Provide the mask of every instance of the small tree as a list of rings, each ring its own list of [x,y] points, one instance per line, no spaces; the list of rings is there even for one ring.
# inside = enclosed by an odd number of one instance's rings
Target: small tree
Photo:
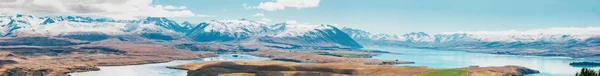
[[[600,76],[600,71],[597,72],[592,69],[586,68],[582,68],[580,72],[576,73],[576,75],[574,76]]]

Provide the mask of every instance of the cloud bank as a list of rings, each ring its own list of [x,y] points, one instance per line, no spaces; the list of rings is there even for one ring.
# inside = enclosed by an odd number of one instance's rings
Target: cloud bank
[[[91,15],[104,16],[111,17],[117,19],[135,19],[140,16],[166,17],[192,17],[196,15],[184,6],[158,5],[152,5],[152,0],[0,0],[0,13],[24,13],[28,14],[49,15]]]
[[[274,2],[262,2],[257,6],[248,6],[247,4],[243,4],[244,8],[249,9],[259,9],[268,11],[272,11],[283,10],[288,7],[293,8],[301,9],[304,8],[310,8],[319,6],[320,0],[274,0]]]

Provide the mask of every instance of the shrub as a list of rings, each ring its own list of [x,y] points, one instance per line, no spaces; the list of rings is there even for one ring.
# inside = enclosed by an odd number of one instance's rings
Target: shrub
[[[576,73],[576,75],[574,76],[600,76],[600,72],[599,74],[600,71],[597,72],[592,69],[586,68],[582,68],[580,72]]]

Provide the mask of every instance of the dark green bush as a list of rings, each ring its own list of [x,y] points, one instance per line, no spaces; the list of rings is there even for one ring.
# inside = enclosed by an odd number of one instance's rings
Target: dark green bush
[[[576,75],[574,76],[600,76],[600,72],[599,74],[600,71],[597,72],[592,69],[586,68],[582,68],[580,72],[576,73]]]

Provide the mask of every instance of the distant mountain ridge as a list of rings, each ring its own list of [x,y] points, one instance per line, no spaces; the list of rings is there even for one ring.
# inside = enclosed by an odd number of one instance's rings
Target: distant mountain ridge
[[[474,52],[480,52],[502,54],[530,55],[549,56],[589,57],[596,56],[596,54],[600,55],[600,33],[600,28],[594,27],[590,27],[588,28],[559,28],[541,29],[530,31],[522,31],[524,32],[514,31],[500,32],[462,32],[442,33],[433,35],[422,32],[414,32],[401,35],[383,34],[377,34],[357,29],[347,28],[343,28],[343,31],[348,33],[351,37],[361,44],[365,46],[394,47],[426,48],[431,49],[439,49],[462,50]]]
[[[134,39],[140,39],[134,37],[137,36],[149,39],[167,40],[180,39],[188,39],[200,42],[223,42],[240,41],[256,39],[266,43],[281,45],[293,46],[292,48],[322,47],[343,48],[362,48],[362,46],[354,41],[342,31],[333,26],[327,25],[316,25],[292,23],[282,23],[274,25],[269,25],[246,19],[234,20],[223,20],[219,21],[215,20],[204,22],[196,25],[188,22],[178,23],[163,17],[149,17],[144,19],[134,20],[117,20],[106,18],[95,18],[79,16],[59,16],[37,17],[30,15],[16,14],[18,15],[0,15],[0,36],[5,37],[36,36],[45,36],[64,37],[78,39],[82,39],[90,41],[96,41],[109,38],[116,37],[122,40]],[[181,36],[186,36],[186,38],[181,38]]]
[[[422,32],[413,32],[405,34],[400,35],[390,34],[377,34],[357,29],[349,28],[344,28],[344,31],[351,35],[356,39],[382,40],[404,41],[408,42],[437,43],[457,42],[457,41],[461,42],[465,41],[474,42],[472,41],[479,42],[534,42],[538,41],[551,42],[564,42],[574,40],[578,41],[582,41],[590,38],[599,37],[600,35],[600,27],[596,28],[597,27],[590,27],[588,28],[582,28],[588,30],[569,30],[572,31],[588,31],[583,34],[563,33],[547,33],[549,32],[530,33],[524,34],[517,31],[508,31],[512,34],[505,34],[498,32],[491,33],[475,32],[445,32],[438,34],[429,34]],[[549,31],[554,29],[552,27]],[[524,32],[529,32],[528,30]]]

